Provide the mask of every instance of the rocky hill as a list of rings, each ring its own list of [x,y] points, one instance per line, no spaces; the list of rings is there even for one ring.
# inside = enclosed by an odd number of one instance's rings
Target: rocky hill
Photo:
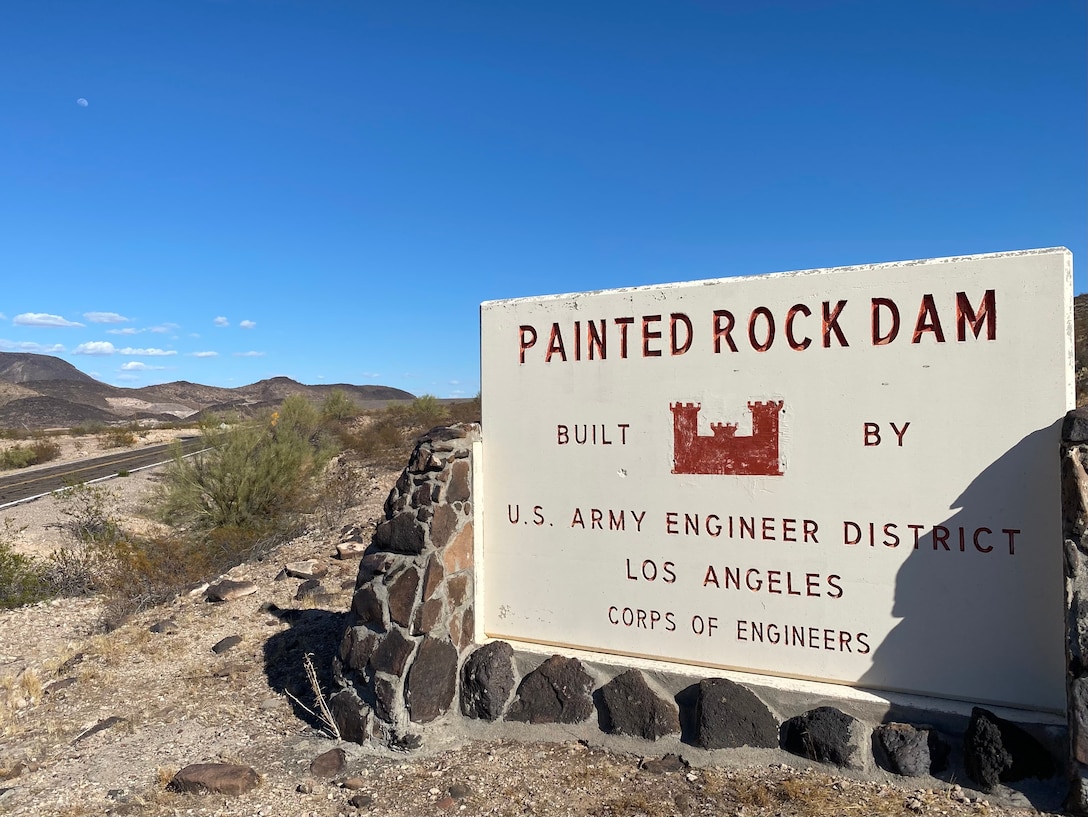
[[[172,421],[198,418],[202,412],[225,412],[247,414],[277,404],[290,395],[300,394],[318,402],[336,388],[342,391],[363,408],[378,408],[392,401],[411,400],[415,395],[399,389],[377,385],[305,385],[285,377],[277,377],[234,389],[207,386],[181,381],[132,389],[112,386],[98,381],[61,359],[46,355],[0,352],[0,428],[50,428],[141,420]]]

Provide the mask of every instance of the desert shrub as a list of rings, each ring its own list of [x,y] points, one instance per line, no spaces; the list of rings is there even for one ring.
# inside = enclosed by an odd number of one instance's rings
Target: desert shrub
[[[116,510],[117,497],[113,492],[104,486],[84,483],[77,483],[68,486],[56,496],[62,514],[68,518],[64,527],[74,541],[89,544],[110,545],[121,539],[122,533]]]
[[[451,424],[464,423],[479,423],[481,419],[481,397],[478,393],[474,398],[450,403],[446,405],[447,413],[447,422]]]
[[[426,430],[447,422],[448,418],[448,412],[446,406],[439,401],[435,396],[427,394],[416,398],[407,406],[407,417],[409,425],[422,428]]]
[[[137,439],[137,430],[130,426],[124,427],[110,427],[101,432],[97,435],[103,448],[126,448],[136,445]]]
[[[4,529],[0,536],[0,608],[10,608],[33,603],[49,596],[48,586],[43,580],[43,567],[37,560],[14,551],[12,539],[17,532],[10,519],[5,521]]]
[[[104,428],[102,423],[88,423],[70,427],[67,432],[71,436],[86,436],[101,434]]]
[[[11,469],[22,468],[51,461],[57,458],[60,453],[60,446],[51,440],[43,438],[35,440],[28,444],[19,444],[0,452],[0,469]]]
[[[341,424],[359,415],[361,409],[342,389],[334,389],[326,397],[322,403],[320,410],[322,418],[327,422]]]
[[[294,515],[304,511],[310,483],[331,453],[321,429],[320,415],[304,398],[292,396],[285,400],[280,409],[253,422],[239,422],[229,425],[214,418],[202,424],[202,434],[207,450],[184,459],[179,452],[167,469],[159,502],[160,514],[165,522],[195,530],[234,528],[258,531],[268,531],[289,526]]]

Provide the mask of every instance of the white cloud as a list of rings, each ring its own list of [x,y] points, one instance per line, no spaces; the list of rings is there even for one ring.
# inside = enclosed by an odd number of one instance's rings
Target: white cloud
[[[92,323],[124,323],[129,321],[129,319],[115,312],[87,312],[82,314],[86,320]]]
[[[256,327],[256,322],[249,320],[244,320],[240,322],[239,326],[244,329],[252,329]]]
[[[227,318],[222,316],[219,316],[214,319],[213,324],[218,327],[224,327],[229,326],[229,322]]]
[[[239,357],[261,357],[265,356],[265,352],[255,351],[247,351],[245,352],[238,352],[234,353],[234,356]]]
[[[87,99],[81,97],[76,100],[77,105],[84,108],[88,107],[89,103]]]
[[[115,354],[115,349],[112,343],[108,342],[96,341],[98,342],[89,342],[81,344],[73,350],[73,354],[82,355],[104,356]]]
[[[174,350],[164,350],[156,348],[138,348],[126,347],[118,350],[118,354],[133,356],[172,356],[178,353]]]
[[[6,316],[2,313],[0,313],[0,320],[6,320]]]
[[[161,370],[165,368],[161,366],[153,366],[137,361],[132,361],[126,363],[121,366],[121,371],[142,371]]]
[[[167,323],[151,327],[147,330],[156,333],[168,333],[177,329],[180,328],[178,324],[172,323]]]
[[[192,357],[202,358],[218,357],[218,352],[214,351],[200,351],[192,353]]]
[[[126,328],[114,329],[109,329],[105,331],[109,334],[122,335],[132,336],[130,335],[135,335],[144,330],[137,329],[132,327],[124,327]]]
[[[13,318],[13,324],[24,326],[59,327],[83,327],[84,324],[68,320],[60,316],[44,313],[21,313]]]
[[[59,344],[45,345],[32,342],[18,342],[0,339],[0,350],[4,351],[46,354],[54,354],[65,352],[65,347]]]

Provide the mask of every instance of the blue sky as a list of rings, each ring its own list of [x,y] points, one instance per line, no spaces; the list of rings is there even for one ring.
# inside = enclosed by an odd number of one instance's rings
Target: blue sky
[[[771,0],[572,2],[337,2],[273,0],[36,0],[0,4],[0,350],[54,353],[106,382],[131,387],[180,379],[232,387],[282,374],[307,383],[377,383],[440,396],[472,396],[479,388],[478,305],[484,300],[789,270],[1063,245],[1073,250],[1077,292],[1085,291],[1088,225],[1086,4],[1081,0],[858,0]]]

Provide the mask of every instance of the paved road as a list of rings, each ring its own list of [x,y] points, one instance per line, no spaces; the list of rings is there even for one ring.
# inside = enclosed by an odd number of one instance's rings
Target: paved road
[[[169,461],[171,457],[171,444],[164,444],[102,457],[73,462],[27,472],[11,472],[0,476],[0,508],[26,501],[64,488],[74,483],[89,482],[118,475],[122,471],[130,472]],[[185,453],[191,453],[199,449],[202,442],[200,437],[186,437],[180,439]]]

